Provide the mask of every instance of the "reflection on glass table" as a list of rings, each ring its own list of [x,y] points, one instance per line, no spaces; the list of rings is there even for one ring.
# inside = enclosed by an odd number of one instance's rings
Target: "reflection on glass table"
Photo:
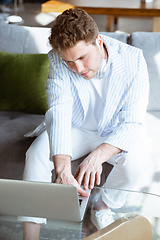
[[[125,238],[129,234],[133,235],[131,239],[139,240],[160,240],[160,196],[152,194],[139,192],[122,190],[101,188],[95,187],[92,191],[90,197],[88,205],[85,216],[83,222],[79,223],[57,221],[53,220],[48,220],[46,225],[42,225],[41,230],[41,235],[40,239],[51,240],[51,239],[62,240],[74,240],[87,239],[85,240],[97,239],[96,235],[99,232],[90,220],[90,212],[93,201],[99,194],[109,190],[112,193],[113,197],[123,193],[126,195],[126,201],[122,207],[115,209],[110,209],[115,213],[114,218],[114,222],[102,230],[100,230],[100,234],[108,231],[108,235],[106,239],[116,239],[114,238],[109,238],[109,232],[117,231],[118,236],[117,240],[124,240],[123,235],[125,230]],[[14,240],[19,240],[23,239],[23,228],[22,223],[17,221],[16,217],[8,216],[0,216],[0,239],[7,240],[11,239]],[[139,231],[143,231],[142,230],[144,226],[144,231],[147,237],[143,238],[137,238]],[[149,236],[149,230],[152,236]],[[130,237],[125,239],[130,240]],[[117,230],[119,226],[119,232]]]
[[[116,209],[110,209],[115,213],[114,218],[115,222],[106,228],[106,232],[110,232],[112,228],[112,231],[120,225],[120,229],[117,233],[122,235],[123,228],[121,227],[126,221],[127,220],[129,221],[136,218],[138,224],[138,227],[135,223],[137,222],[133,222],[133,226],[127,225],[127,223],[124,229],[127,231],[127,226],[129,231],[132,231],[133,236],[139,233],[137,232],[141,230],[142,230],[142,225],[144,220],[147,228],[146,231],[145,230],[146,234],[148,229],[150,225],[151,228],[152,240],[160,240],[160,196],[158,195],[142,192],[131,191],[114,189],[96,188],[95,187],[92,191],[90,199],[90,204],[87,211],[90,211],[90,208],[91,204],[96,197],[99,193],[103,194],[103,192],[108,191],[108,190],[112,192],[113,198],[119,194],[123,194],[122,193],[126,195],[126,200],[125,204],[121,207]],[[82,233],[87,236],[97,231],[97,229],[93,227],[89,219],[89,213],[87,213],[84,221]],[[94,238],[97,235],[93,235],[91,239],[96,239]],[[121,240],[120,236],[117,239]],[[147,219],[149,224],[148,226],[147,224]],[[137,240],[136,236],[135,238],[131,238]],[[142,215],[143,219],[140,218]],[[109,237],[106,239],[110,239]],[[147,240],[147,238],[143,238],[145,239]],[[88,240],[88,238],[85,239]],[[140,217],[138,218],[135,217]]]

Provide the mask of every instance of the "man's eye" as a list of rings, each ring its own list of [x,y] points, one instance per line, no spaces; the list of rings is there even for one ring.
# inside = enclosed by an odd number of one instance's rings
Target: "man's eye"
[[[72,62],[66,62],[67,65],[72,65],[74,63]]]
[[[85,56],[81,56],[83,57],[80,57],[80,61],[81,60],[85,59]]]

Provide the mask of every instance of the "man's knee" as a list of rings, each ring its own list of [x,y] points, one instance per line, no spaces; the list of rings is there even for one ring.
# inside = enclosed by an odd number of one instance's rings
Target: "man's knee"
[[[35,162],[38,160],[40,163],[41,159],[44,161],[44,159],[49,160],[49,153],[50,155],[49,149],[49,145],[48,136],[46,132],[46,131],[42,133],[40,133],[42,134],[38,137],[36,139],[31,145],[27,151],[26,154],[26,161],[30,161],[30,159]]]
[[[140,154],[134,154],[130,152],[126,154],[124,154],[124,156],[125,160],[123,164],[124,170],[124,176],[125,180],[131,183],[131,185],[137,182],[137,181],[142,175],[145,171],[146,170],[147,162],[144,161],[144,159],[142,159],[142,155]]]

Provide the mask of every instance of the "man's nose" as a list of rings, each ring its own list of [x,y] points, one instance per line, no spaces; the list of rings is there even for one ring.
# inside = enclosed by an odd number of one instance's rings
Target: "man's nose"
[[[83,72],[84,66],[82,61],[81,60],[77,60],[75,63],[75,65],[77,73],[79,73]]]

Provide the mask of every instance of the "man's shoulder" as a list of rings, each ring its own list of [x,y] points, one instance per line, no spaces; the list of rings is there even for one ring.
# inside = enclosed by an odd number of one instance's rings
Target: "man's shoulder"
[[[52,50],[51,49],[48,53],[48,57],[50,61],[59,62],[61,61],[60,56]]]
[[[117,71],[117,69],[125,69],[126,74],[128,74],[125,76],[132,76],[136,74],[139,69],[140,59],[144,58],[143,57],[143,53],[141,49],[131,46],[130,45],[117,40],[107,36],[102,36],[102,37],[108,48],[109,52],[111,56],[112,64],[113,67],[114,65],[114,70]]]
[[[57,69],[61,70],[61,72],[63,68],[66,72],[70,71],[70,70],[63,60],[62,59],[57,53],[52,50],[50,52],[49,50],[48,56],[50,64],[52,67],[52,68],[56,70]]]
[[[127,43],[121,41],[112,37],[108,36],[104,34],[101,34],[102,38],[106,44],[106,46],[109,46],[107,47],[115,50],[113,51],[115,51],[119,54],[126,54],[124,53],[128,54],[129,53],[135,55],[135,56],[141,52],[141,49],[135,47],[130,45]]]
[[[116,39],[106,36],[102,36],[102,37],[108,48],[109,52],[111,55],[112,63],[116,66],[120,64],[126,67],[127,72],[131,74],[133,72],[138,70],[139,66],[139,59],[141,59],[143,58],[143,54],[141,49],[134,47],[126,43],[120,41]]]

